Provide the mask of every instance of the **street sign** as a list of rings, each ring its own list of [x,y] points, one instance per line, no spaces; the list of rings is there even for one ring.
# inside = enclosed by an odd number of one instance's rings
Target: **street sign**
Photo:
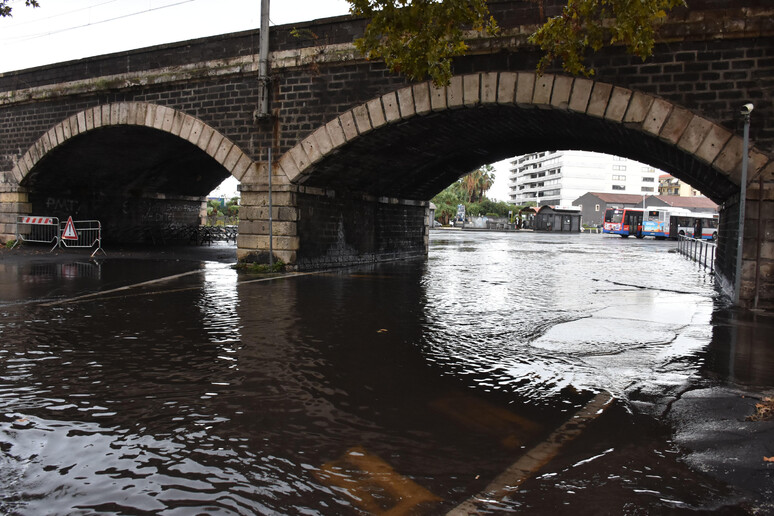
[[[62,236],[63,239],[72,240],[78,240],[78,236],[75,230],[74,223],[71,216],[69,216]]]

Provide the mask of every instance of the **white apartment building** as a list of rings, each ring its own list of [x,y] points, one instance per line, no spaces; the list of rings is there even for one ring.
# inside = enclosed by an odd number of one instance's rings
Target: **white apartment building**
[[[617,193],[644,195],[658,195],[659,177],[664,172],[644,164],[617,156],[585,151],[545,151],[515,157],[511,161],[509,181],[509,194],[510,202],[519,205],[532,201],[539,205],[570,206],[574,200],[588,192]]]

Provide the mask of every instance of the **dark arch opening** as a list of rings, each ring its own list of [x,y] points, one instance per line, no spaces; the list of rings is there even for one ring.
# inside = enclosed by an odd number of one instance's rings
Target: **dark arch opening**
[[[197,146],[172,134],[143,126],[113,125],[92,130],[69,139],[43,156],[21,183],[29,190],[33,212],[65,219],[69,217],[100,220],[104,229],[103,239],[107,242],[135,243],[162,238],[166,228],[199,225],[202,204],[206,195],[231,174],[222,165]]]

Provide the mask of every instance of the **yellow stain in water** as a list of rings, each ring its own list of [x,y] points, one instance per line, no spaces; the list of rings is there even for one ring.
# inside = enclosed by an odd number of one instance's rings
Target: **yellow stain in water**
[[[396,472],[390,465],[377,456],[370,454],[362,447],[352,447],[339,460],[324,464],[316,474],[322,482],[330,486],[339,488],[345,492],[359,508],[372,514],[391,516],[424,514],[423,505],[433,504],[442,500],[420,485]]]
[[[541,425],[533,421],[480,399],[466,394],[459,394],[437,399],[431,402],[430,407],[469,430],[497,438],[506,449],[516,449],[536,436],[542,429]]]

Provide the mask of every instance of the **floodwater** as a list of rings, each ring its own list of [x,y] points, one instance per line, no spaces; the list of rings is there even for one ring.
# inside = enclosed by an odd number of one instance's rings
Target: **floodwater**
[[[774,509],[772,465],[762,457],[774,455],[772,422],[747,422],[762,394],[774,390],[774,352],[770,343],[774,322],[763,315],[738,313],[725,306],[710,275],[672,251],[675,243],[581,235],[432,231],[429,259],[269,279],[235,272],[228,263],[115,258],[61,262],[57,260],[0,261],[0,514],[468,514],[762,514]]]

